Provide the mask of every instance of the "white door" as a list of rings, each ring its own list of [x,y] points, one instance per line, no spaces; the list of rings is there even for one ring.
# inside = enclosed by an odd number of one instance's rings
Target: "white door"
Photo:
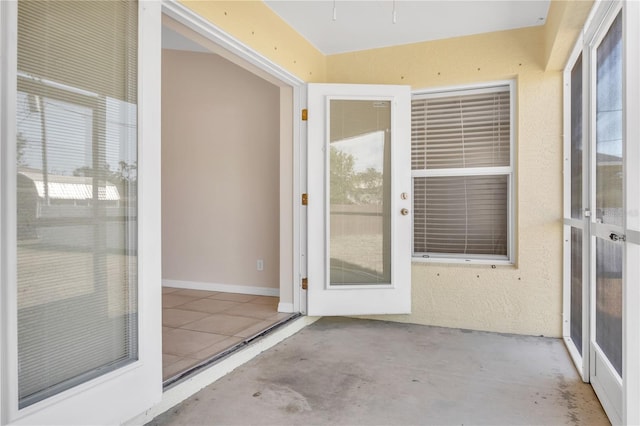
[[[590,210],[588,185],[589,163],[588,149],[585,149],[588,131],[585,132],[583,84],[586,68],[581,42],[578,49],[573,53],[565,74],[565,184],[564,223],[564,279],[563,336],[570,354],[584,382],[589,381],[589,252],[590,239],[589,228],[589,214]]]
[[[640,246],[640,197],[639,192],[640,172],[637,166],[640,155],[639,130],[640,89],[637,77],[640,66],[640,39],[639,35],[640,7],[636,2],[602,2],[595,5],[588,24],[565,71],[566,100],[567,104],[565,159],[566,166],[565,231],[565,338],[568,348],[585,380],[591,382],[612,424],[639,424],[640,408],[637,402],[640,391],[639,357],[640,349],[640,315],[639,306]]]
[[[590,377],[592,384],[612,422],[621,423],[623,416],[622,408],[623,348],[623,300],[625,256],[625,203],[624,170],[625,144],[624,137],[623,30],[622,11],[620,7],[611,8],[591,47],[592,68],[591,81],[591,136],[590,140],[591,158],[590,188],[592,192],[590,234],[591,314],[590,352],[591,358]]]
[[[160,42],[161,4],[153,2],[90,2],[22,1],[0,3],[2,121],[1,205],[2,213],[0,336],[2,362],[0,424],[121,424],[159,402],[162,394],[161,353],[159,144]]]
[[[411,312],[411,228],[410,87],[404,86],[309,84],[308,89],[308,242],[308,315],[406,314]]]

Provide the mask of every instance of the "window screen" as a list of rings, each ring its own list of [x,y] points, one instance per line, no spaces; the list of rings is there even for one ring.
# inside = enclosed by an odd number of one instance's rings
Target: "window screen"
[[[413,254],[417,257],[460,257],[509,259],[509,210],[512,172],[511,157],[511,110],[509,85],[487,89],[451,92],[414,96],[412,103],[412,166],[414,205]]]
[[[137,358],[137,172],[137,3],[132,1],[19,1],[18,6],[17,170],[17,209],[18,373],[19,407],[24,407],[129,363]]]

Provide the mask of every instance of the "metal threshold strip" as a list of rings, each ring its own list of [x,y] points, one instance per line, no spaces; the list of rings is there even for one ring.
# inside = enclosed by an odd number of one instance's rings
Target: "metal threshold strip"
[[[245,347],[255,341],[267,335],[291,321],[300,317],[301,313],[294,313],[270,326],[254,335],[249,337],[201,362],[169,378],[163,382],[163,392],[178,384],[199,372],[215,364],[221,360]]]

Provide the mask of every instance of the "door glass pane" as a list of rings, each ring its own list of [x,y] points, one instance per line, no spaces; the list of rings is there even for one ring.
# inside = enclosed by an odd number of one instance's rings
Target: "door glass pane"
[[[580,55],[571,72],[571,218],[582,219],[583,214],[582,207],[582,189],[583,145],[582,131],[583,121],[582,95],[583,91],[582,84],[582,55]]]
[[[42,1],[36,2],[20,1],[18,5],[17,193],[18,382],[19,406],[24,407],[129,363],[137,358],[137,218],[137,92],[136,75],[137,3],[126,1],[69,2]]]
[[[609,241],[596,237],[596,341],[618,373],[622,377],[622,279],[623,247],[622,243]]]
[[[623,131],[622,120],[623,93],[622,76],[622,21],[619,13],[597,51],[596,123],[596,221],[604,223],[623,226],[623,146],[622,135]]]
[[[583,285],[582,262],[582,239],[583,231],[578,228],[571,228],[571,297],[570,336],[580,354],[582,355],[582,299]]]
[[[391,105],[388,101],[330,100],[329,177],[329,239],[330,285],[391,284],[390,188],[390,143]]]

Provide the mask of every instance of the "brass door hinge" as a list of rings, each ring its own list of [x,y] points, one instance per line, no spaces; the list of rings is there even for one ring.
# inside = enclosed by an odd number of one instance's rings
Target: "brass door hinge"
[[[303,193],[301,202],[304,206],[308,205],[308,195],[307,193]]]
[[[308,288],[308,278],[302,278],[302,288],[303,290],[307,290]]]
[[[306,109],[302,109],[301,115],[302,121],[307,121],[308,117],[308,110]]]

